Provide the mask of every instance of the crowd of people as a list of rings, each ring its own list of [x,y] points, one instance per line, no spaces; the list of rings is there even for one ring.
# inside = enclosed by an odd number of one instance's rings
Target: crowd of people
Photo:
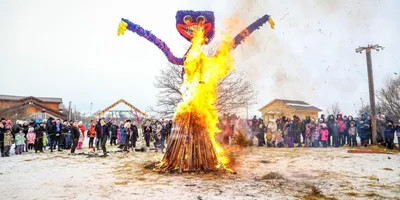
[[[125,122],[118,122],[101,118],[97,121],[92,120],[86,128],[82,122],[66,121],[50,117],[43,121],[17,121],[13,124],[10,120],[2,118],[0,124],[0,149],[2,157],[8,157],[13,148],[16,156],[27,152],[43,153],[47,147],[50,152],[56,151],[70,150],[70,155],[75,155],[75,151],[82,149],[86,138],[90,150],[95,151],[103,150],[103,156],[107,156],[106,144],[115,145],[124,152],[134,151],[149,151],[152,144],[156,152],[164,152],[166,141],[173,131],[173,124],[171,120],[147,120],[142,124],[137,121],[126,120]],[[325,147],[355,146],[359,145],[365,147],[372,143],[371,116],[366,113],[360,117],[344,116],[340,113],[336,117],[330,114],[327,118],[323,114],[318,120],[308,117],[301,119],[295,115],[291,118],[285,117],[265,123],[262,119],[255,116],[249,120],[241,120],[224,116],[220,121],[219,127],[222,135],[221,143],[228,145],[237,137],[238,130],[245,132],[250,146],[253,145],[253,139],[257,138],[258,146],[277,147]],[[396,123],[380,113],[377,116],[377,142],[390,149],[394,149],[394,140],[396,136],[400,142],[400,120]],[[145,146],[137,149],[136,144],[139,139],[143,139]],[[140,135],[138,125],[142,130]]]
[[[260,117],[258,120],[255,115],[252,120],[247,120],[245,125],[248,133],[249,145],[253,145],[253,137],[257,138],[258,142],[258,146],[277,147],[328,147],[355,146],[359,145],[365,147],[372,144],[372,128],[371,116],[365,113],[361,117],[343,116],[342,114],[330,115],[326,118],[323,114],[319,119],[315,119],[308,117],[301,119],[295,115],[291,118],[285,117],[275,120],[271,120],[266,124]],[[377,116],[377,142],[381,145],[383,145],[390,149],[394,149],[394,141],[396,136],[400,142],[400,120],[396,123],[380,113]],[[223,121],[221,129],[224,136],[223,143],[227,145],[231,136],[235,137],[235,132],[234,127],[241,127],[239,120],[230,120],[228,118]]]
[[[22,121],[18,120],[14,123],[1,117],[0,128],[0,149],[2,157],[9,157],[13,148],[16,156],[28,152],[43,153],[47,147],[50,152],[58,151],[69,150],[71,155],[75,155],[75,151],[82,149],[85,138],[88,142],[88,147],[92,152],[103,150],[103,156],[107,156],[107,150],[106,145],[108,140],[111,146],[115,145],[126,153],[130,150],[136,151],[136,144],[139,138],[139,129],[137,126],[138,123],[130,120],[122,121],[118,124],[114,121],[101,118],[97,121],[92,120],[86,128],[82,122],[70,121],[64,121],[57,119],[50,117],[46,120],[40,121],[32,119],[29,121]],[[166,140],[170,134],[172,129],[172,121],[162,121],[147,120],[142,127],[146,151],[150,149],[152,140],[155,150],[163,152]]]

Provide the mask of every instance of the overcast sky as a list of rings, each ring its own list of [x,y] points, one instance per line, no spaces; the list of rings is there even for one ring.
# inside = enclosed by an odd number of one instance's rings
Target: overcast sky
[[[323,109],[337,100],[345,113],[353,113],[362,104],[360,97],[367,104],[368,96],[367,73],[365,55],[356,54],[354,49],[359,46],[378,43],[386,49],[372,55],[376,90],[382,86],[385,80],[396,76],[394,72],[400,74],[399,60],[400,30],[399,13],[400,1],[392,0],[256,0],[204,0],[200,1],[180,0],[113,1],[97,0],[0,0],[0,42],[1,94],[32,96],[61,97],[66,105],[71,101],[80,110],[89,111],[91,102],[93,102],[93,111],[100,110],[122,97],[143,111],[156,104],[155,95],[157,91],[153,85],[156,76],[162,68],[166,67],[167,61],[162,52],[146,40],[130,32],[117,38],[117,29],[121,16],[150,30],[167,43],[175,55],[181,57],[187,50],[188,42],[180,36],[175,27],[175,12],[180,9],[211,10],[215,12],[217,34],[225,29],[225,21],[232,16],[240,19],[239,28],[246,26],[264,14],[270,14],[276,23],[275,31],[265,26],[253,34],[251,40],[235,50],[237,68],[246,72],[259,94],[256,98],[258,103],[250,108],[250,114],[258,114],[258,109],[275,98],[282,98],[303,100]]]

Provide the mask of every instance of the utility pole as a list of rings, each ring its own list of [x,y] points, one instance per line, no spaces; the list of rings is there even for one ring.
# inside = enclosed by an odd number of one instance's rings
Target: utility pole
[[[74,121],[77,121],[77,116],[76,109],[76,105],[74,105]]]
[[[90,106],[90,111],[89,115],[91,118],[92,112],[92,105],[93,103],[91,101]]]
[[[373,73],[372,63],[371,54],[371,50],[375,50],[377,51],[385,49],[377,44],[375,45],[369,45],[366,47],[359,47],[355,49],[356,53],[360,53],[361,54],[365,49],[366,54],[367,66],[368,75],[369,91],[370,101],[372,124],[371,122],[372,128],[372,140],[373,144],[377,144],[377,134],[376,119],[375,98],[374,88]]]
[[[71,102],[72,104],[71,100],[69,103],[68,114],[68,121],[72,120],[71,119]]]

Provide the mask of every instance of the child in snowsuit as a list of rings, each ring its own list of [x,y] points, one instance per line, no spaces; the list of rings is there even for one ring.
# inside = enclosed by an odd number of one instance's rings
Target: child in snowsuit
[[[357,142],[356,138],[358,133],[358,128],[356,126],[354,121],[353,121],[351,122],[350,123],[350,128],[348,130],[350,142],[349,144],[351,144],[348,146],[357,146]]]
[[[280,130],[278,130],[278,133],[276,135],[276,146],[280,148],[284,147],[284,138],[282,136],[282,131]]]
[[[46,150],[46,147],[48,143],[47,133],[45,132],[43,132],[43,149]]]
[[[322,123],[321,126],[320,133],[321,141],[323,145],[324,148],[327,148],[328,144],[329,131],[326,124],[324,123]]]
[[[11,130],[7,130],[4,134],[3,142],[4,148],[2,152],[1,153],[1,157],[9,157],[10,155],[10,151],[13,139],[13,137],[11,133]]]
[[[271,147],[275,144],[272,143],[272,132],[269,128],[268,131],[266,135],[267,143],[267,147]]]
[[[314,124],[313,135],[314,138],[313,147],[316,148],[320,147],[320,142],[319,144],[320,138],[320,128],[321,130],[320,124],[316,123]],[[319,123],[321,123],[324,121],[321,119],[320,118]]]
[[[28,129],[27,138],[26,136],[27,140],[28,148],[27,147],[28,151],[30,150],[33,150],[34,149],[34,145],[36,137],[36,134],[34,133],[34,129],[35,128],[31,127]]]
[[[78,142],[77,148],[78,150],[82,149],[83,146],[85,129],[81,120],[78,124],[78,128],[80,133],[80,136]]]
[[[23,131],[24,130],[20,130],[20,132],[15,135],[15,142],[16,148],[15,152],[18,156],[18,154],[22,154],[24,147],[25,141],[25,137]]]
[[[164,146],[161,134],[159,133],[157,133],[157,134],[154,139],[155,139],[154,145],[155,149],[155,152],[158,152],[158,150],[161,150],[162,153],[164,153]]]
[[[305,142],[305,147],[311,147],[312,145],[311,141],[312,139],[311,124],[309,123],[310,124],[306,124],[305,135],[305,139],[304,144]]]
[[[386,144],[388,149],[393,149],[394,145],[393,141],[394,139],[394,137],[395,129],[393,125],[393,121],[389,120],[388,121],[388,122],[384,132],[385,132]]]

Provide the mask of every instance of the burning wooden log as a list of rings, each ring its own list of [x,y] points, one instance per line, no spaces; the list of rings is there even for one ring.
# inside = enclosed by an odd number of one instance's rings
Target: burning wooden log
[[[157,169],[162,172],[172,172],[176,171],[181,173],[186,172],[210,171],[218,169],[218,159],[212,142],[209,135],[206,131],[206,128],[198,114],[194,113],[184,113],[175,117],[176,127],[169,140],[165,154]]]

